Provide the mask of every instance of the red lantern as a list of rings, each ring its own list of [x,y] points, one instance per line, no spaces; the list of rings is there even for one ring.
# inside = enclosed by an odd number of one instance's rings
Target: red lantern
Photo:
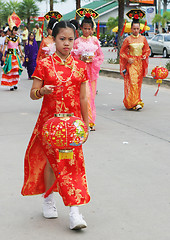
[[[55,149],[59,149],[59,158],[62,159],[68,159],[73,158],[73,151],[72,149],[78,146],[79,146],[86,140],[87,136],[87,127],[85,123],[79,118],[74,116],[73,114],[61,113],[60,114],[56,114],[55,117],[51,118],[45,123],[43,127],[42,134],[45,138],[48,143],[49,144]]]
[[[42,136],[44,137],[48,144],[54,148],[59,150],[59,159],[67,159],[65,160],[74,158],[73,157],[73,148],[75,148],[79,146],[84,143],[87,137],[88,131],[86,124],[79,118],[74,116],[73,114],[61,113],[59,114],[54,114],[56,115],[48,120],[47,121],[43,126],[42,132]],[[44,198],[48,197],[49,195],[53,190],[56,185],[57,181],[57,179],[55,182],[49,190],[44,194]],[[50,158],[49,161],[50,163]]]
[[[152,71],[151,74],[154,79],[156,79],[156,83],[158,83],[158,88],[155,94],[156,97],[157,95],[159,90],[160,84],[161,84],[163,79],[167,78],[168,74],[168,69],[167,69],[163,67],[156,66]]]

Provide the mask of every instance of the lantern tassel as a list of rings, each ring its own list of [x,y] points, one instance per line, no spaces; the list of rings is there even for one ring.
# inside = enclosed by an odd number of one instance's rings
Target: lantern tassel
[[[42,31],[42,33],[41,34],[43,39],[43,35],[44,23],[44,19],[41,27]]]
[[[154,95],[154,96],[158,96],[157,95],[159,91],[160,83],[158,84],[158,88]]]
[[[100,26],[99,21],[98,19],[97,32],[97,37],[99,40],[100,36]]]
[[[126,24],[126,19],[125,22],[121,32],[120,36],[122,36],[124,32]]]
[[[146,19],[142,32],[141,30],[141,34],[145,32],[145,29],[147,24],[147,20]]]

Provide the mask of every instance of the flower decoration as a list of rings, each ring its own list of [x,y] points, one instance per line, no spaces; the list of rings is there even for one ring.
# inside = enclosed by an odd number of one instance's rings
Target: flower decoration
[[[128,18],[132,19],[132,18],[139,19],[140,17],[140,19],[144,18],[146,14],[145,13],[145,12],[140,9],[133,9],[129,10],[126,14]],[[138,18],[137,17],[138,15]]]
[[[49,11],[49,12],[45,14],[44,18],[48,21],[52,18],[57,19],[55,20],[59,20],[63,17],[62,16],[58,11]]]
[[[139,18],[138,14],[135,14],[134,17],[134,19],[138,20]]]
[[[86,13],[85,15],[88,19],[89,17],[90,19],[91,15],[90,13]]]
[[[99,15],[95,10],[87,8],[80,8],[76,10],[76,13],[81,17],[87,16],[85,17],[90,18],[91,17],[95,19],[99,17]]]

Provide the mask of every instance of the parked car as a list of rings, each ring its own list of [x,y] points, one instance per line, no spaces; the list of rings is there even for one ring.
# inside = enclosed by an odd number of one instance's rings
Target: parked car
[[[150,56],[153,57],[155,55],[163,55],[164,58],[166,58],[170,56],[170,34],[168,33],[169,34],[163,33],[165,34],[159,34],[155,35],[152,39],[148,39],[148,43],[151,51]]]

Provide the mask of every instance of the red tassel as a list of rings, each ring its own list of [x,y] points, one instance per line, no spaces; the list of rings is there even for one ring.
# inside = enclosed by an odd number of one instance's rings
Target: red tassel
[[[141,34],[145,32],[145,28],[147,24],[147,20],[146,19],[142,32],[141,30]]]
[[[121,37],[123,35],[126,24],[126,19],[125,22],[120,35]]]
[[[57,183],[57,179],[54,183],[47,191],[44,195],[44,198],[46,198],[51,194],[55,187]]]
[[[154,95],[154,96],[158,96],[157,95],[159,91],[160,83],[158,84],[158,88]]]
[[[44,24],[44,20],[41,27],[42,31],[42,33],[41,34],[43,39],[43,32]]]
[[[100,36],[100,26],[99,21],[98,19],[97,32],[97,37],[99,40]]]
[[[77,29],[76,32],[76,38],[79,38],[79,33]]]

